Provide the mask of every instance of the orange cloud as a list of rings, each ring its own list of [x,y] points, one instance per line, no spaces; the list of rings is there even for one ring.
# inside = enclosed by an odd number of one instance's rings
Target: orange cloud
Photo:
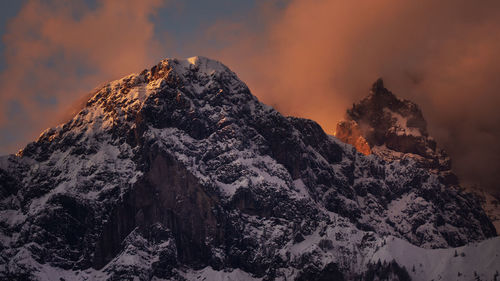
[[[430,131],[451,154],[458,174],[467,181],[480,182],[493,188],[500,180],[500,115],[497,107],[500,103],[499,89],[500,57],[497,53],[500,47],[500,2],[495,0],[473,2],[466,0],[421,1],[399,0],[364,0],[354,1],[332,0],[261,1],[257,11],[251,11],[254,22],[219,20],[206,30],[206,38],[197,38],[188,46],[183,46],[184,55],[207,55],[219,59],[236,71],[261,100],[278,108],[282,113],[310,118],[318,121],[328,133],[332,133],[336,123],[352,103],[366,95],[371,84],[377,77],[383,77],[387,86],[399,96],[413,100],[421,105],[430,126]],[[100,83],[141,69],[168,55],[165,47],[154,34],[155,27],[150,18],[163,2],[159,0],[133,1],[98,1],[96,8],[88,8],[83,1],[33,0],[25,4],[18,16],[9,24],[4,40],[8,67],[0,76],[1,83],[0,102],[4,107],[0,119],[0,130],[21,130],[26,140],[61,118],[60,108],[68,105]],[[30,124],[31,128],[18,129],[18,124]],[[17,115],[12,112],[20,108],[24,110]]]
[[[430,131],[451,154],[455,164],[455,169],[465,181],[479,182],[492,187],[500,181],[500,115],[497,108],[500,103],[500,81],[497,77],[500,73],[500,32],[500,2],[492,0],[477,2],[449,0],[442,1],[372,0],[349,1],[333,0],[292,0],[283,12],[275,13],[268,18],[270,24],[264,33],[256,32],[250,27],[231,34],[242,34],[232,39],[228,47],[213,53],[238,72],[258,97],[270,104],[276,104],[283,113],[307,117],[318,121],[328,133],[332,133],[336,123],[352,103],[366,95],[371,84],[377,77],[383,77],[390,89],[399,96],[413,100],[421,105],[430,125]]]
[[[164,2],[160,0],[135,1],[131,0],[112,1],[98,0],[96,7],[91,9],[82,1],[71,1],[53,0],[49,1],[31,0],[24,5],[19,13],[8,25],[3,40],[6,47],[5,54],[7,67],[0,75],[0,82],[3,86],[0,95],[0,103],[4,107],[0,116],[0,125],[3,130],[17,131],[26,141],[45,128],[61,120],[62,108],[66,108],[84,93],[88,92],[99,84],[146,67],[161,58],[159,42],[154,38],[154,24],[149,19]],[[18,104],[18,114],[12,113],[14,104]],[[19,124],[26,124],[25,129],[20,128]]]

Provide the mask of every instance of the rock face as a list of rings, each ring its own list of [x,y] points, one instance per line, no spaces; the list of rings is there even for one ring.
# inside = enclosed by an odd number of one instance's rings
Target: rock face
[[[451,170],[451,161],[445,151],[437,147],[435,140],[429,136],[427,129],[427,123],[418,105],[408,100],[401,100],[384,87],[382,79],[378,79],[373,85],[369,95],[358,103],[354,104],[352,108],[347,110],[346,121],[340,121],[339,125],[347,123],[360,128],[360,133],[355,132],[356,138],[358,134],[367,141],[372,153],[388,161],[393,161],[398,159],[411,158],[417,161],[418,166],[439,175],[442,181],[448,185],[458,185],[457,177]],[[338,139],[353,145],[348,136]],[[362,153],[366,152],[367,148],[360,148]]]
[[[372,153],[388,161],[393,161],[411,158],[415,160],[418,166],[438,175],[441,181],[447,186],[459,186],[458,177],[452,172],[450,159],[446,152],[438,147],[435,141],[427,132],[427,123],[417,104],[407,100],[401,100],[384,87],[382,79],[378,79],[373,85],[369,95],[358,103],[354,104],[352,108],[347,110],[345,120],[339,121],[335,135],[338,139],[355,147],[358,151],[366,155]],[[474,188],[466,187],[467,191],[478,197],[484,210],[495,226],[497,233],[500,229],[500,206],[497,198],[478,187]]]
[[[324,132],[315,121],[283,116],[272,108],[259,102],[233,72],[219,62],[200,57],[184,60],[168,59],[147,70],[110,83],[99,89],[82,110],[69,122],[43,132],[40,137],[17,154],[0,158],[0,279],[75,280],[107,279],[174,280],[194,279],[204,274],[211,274],[213,281],[229,275],[232,279],[287,280],[351,280],[379,274],[376,270],[393,271],[393,276],[407,276],[397,264],[379,267],[370,259],[391,236],[424,248],[442,248],[458,246],[496,236],[494,228],[474,197],[455,188],[445,186],[438,175],[422,168],[422,163],[410,157],[389,162],[374,155],[366,156]],[[412,121],[421,141],[430,141],[416,109],[411,109]],[[352,111],[353,120],[362,120],[361,111],[357,109]],[[394,132],[395,139],[387,147],[398,145],[398,133]],[[366,141],[380,140],[374,132]],[[404,108],[409,105],[403,102],[393,106]],[[388,100],[392,96],[381,92]]]
[[[350,120],[348,121],[342,121],[338,122],[334,136],[340,140],[345,143],[351,144],[357,150],[365,155],[370,155],[372,152],[370,146],[362,134],[360,129],[356,121]]]
[[[499,197],[492,194],[477,186],[467,187],[467,191],[472,193],[476,195],[479,199],[484,210],[487,215],[492,222],[496,229],[497,233],[500,233],[500,201]]]

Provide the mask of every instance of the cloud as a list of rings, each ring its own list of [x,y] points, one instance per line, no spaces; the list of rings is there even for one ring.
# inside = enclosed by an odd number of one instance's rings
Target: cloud
[[[386,0],[376,1],[367,0],[353,1],[329,0],[294,0],[289,2],[284,10],[278,10],[267,18],[269,23],[265,32],[256,31],[249,25],[228,37],[223,32],[220,37],[231,38],[225,48],[214,51],[214,55],[236,70],[257,96],[269,104],[277,105],[283,113],[311,118],[319,122],[327,132],[332,133],[336,123],[351,104],[366,95],[371,84],[377,77],[383,77],[389,88],[398,96],[412,100],[421,105],[430,127],[430,131],[452,156],[455,169],[464,182],[477,182],[499,191],[500,159],[500,112],[497,108],[500,103],[500,57],[498,53],[500,47],[500,2],[491,0],[476,2],[461,0],[431,1]],[[226,23],[233,28],[235,23]]]
[[[190,44],[181,46],[182,55],[207,55],[219,59],[232,68],[261,100],[278,108],[282,113],[310,118],[319,122],[327,132],[332,133],[336,123],[353,103],[366,95],[372,82],[382,76],[386,85],[398,96],[412,100],[421,105],[430,127],[430,132],[451,155],[457,172],[464,182],[480,183],[499,192],[500,170],[500,112],[497,108],[500,103],[500,81],[497,77],[500,72],[500,2],[495,0],[475,2],[463,0],[423,1],[397,0],[364,0],[354,1],[332,0],[257,1],[257,8],[237,20],[219,20],[207,28],[203,23]],[[101,0],[92,8],[83,1],[33,0],[26,3],[19,14],[11,21],[3,38],[7,68],[0,75],[0,103],[4,107],[0,116],[0,146],[12,152],[13,145],[19,146],[19,139],[30,140],[43,129],[61,120],[63,110],[99,84],[132,72],[136,72],[169,54],[164,41],[176,41],[167,33],[158,38],[159,32],[179,27],[155,26],[151,18],[162,4],[161,0],[132,1]]]
[[[55,125],[65,114],[65,110],[83,94],[88,92],[99,84],[126,74],[137,71],[153,63],[161,57],[161,47],[154,37],[154,26],[150,18],[164,2],[160,0],[135,1],[131,0],[113,1],[99,0],[94,7],[90,7],[83,1],[72,1],[54,0],[48,1],[32,0],[26,2],[17,16],[8,23],[6,34],[2,37],[5,47],[6,68],[0,75],[0,82],[2,86],[0,93],[0,103],[3,107],[0,114],[0,133],[3,137],[0,145],[10,151],[16,146],[20,146],[19,142],[31,139],[46,127]]]

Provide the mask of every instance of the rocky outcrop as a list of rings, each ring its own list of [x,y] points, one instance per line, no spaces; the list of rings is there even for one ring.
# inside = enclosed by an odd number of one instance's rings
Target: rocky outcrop
[[[374,154],[387,160],[392,161],[409,157],[417,161],[418,166],[426,169],[440,176],[441,180],[448,185],[458,185],[458,180],[456,176],[451,170],[451,160],[444,150],[440,149],[433,138],[428,134],[426,121],[418,105],[408,100],[399,99],[391,92],[385,88],[382,79],[378,79],[373,85],[368,96],[348,109],[346,115],[346,120],[338,122],[338,127],[359,128],[361,129],[340,130],[339,139],[354,146],[361,152],[366,154],[367,148],[357,145],[353,139],[364,138]]]
[[[486,191],[482,188],[478,186],[472,186],[467,188],[467,191],[472,193],[477,196],[480,201],[484,211],[492,222],[496,229],[497,233],[500,233],[500,200],[499,196],[496,196]]]
[[[343,142],[352,145],[357,150],[365,155],[369,155],[372,153],[370,146],[366,140],[363,136],[359,127],[356,121],[351,120],[349,121],[341,121],[337,123],[336,130],[334,136]]]
[[[233,72],[220,63],[203,57],[197,57],[184,60],[166,59],[150,69],[110,83],[99,89],[82,110],[69,122],[46,131],[17,155],[2,158],[0,162],[0,196],[0,279],[47,279],[116,280],[137,277],[141,280],[161,279],[174,280],[191,279],[196,272],[216,272],[248,279],[279,280],[322,280],[333,276],[339,280],[352,280],[361,276],[374,261],[364,258],[374,255],[388,236],[398,237],[411,244],[426,248],[443,248],[462,245],[495,236],[495,230],[475,199],[459,189],[446,187],[440,179],[411,158],[389,162],[372,155],[366,156],[324,132],[315,121],[285,116],[259,102]]]
[[[457,177],[451,169],[451,160],[444,150],[440,149],[433,138],[428,134],[426,121],[418,105],[410,101],[400,99],[384,87],[382,79],[378,79],[373,85],[368,96],[357,103],[353,104],[352,108],[347,110],[345,120],[339,121],[335,135],[338,139],[352,146],[365,155],[372,153],[388,161],[393,161],[405,159],[413,159],[419,167],[439,176],[440,181],[447,186],[458,186],[459,182]],[[466,190],[474,195],[481,203],[482,207],[499,232],[500,208],[497,199],[480,188],[471,188],[467,187]]]

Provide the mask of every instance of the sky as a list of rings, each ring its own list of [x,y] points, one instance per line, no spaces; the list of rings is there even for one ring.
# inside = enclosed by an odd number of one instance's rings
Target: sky
[[[397,96],[415,101],[420,105],[428,122],[430,134],[451,154],[455,170],[464,184],[480,184],[499,193],[500,167],[500,78],[500,31],[500,1],[432,0],[364,0],[354,1],[332,0],[214,0],[210,1],[196,0],[21,0],[23,1],[0,1],[0,106],[0,154],[14,153],[36,138],[44,129],[59,124],[70,117],[93,89],[106,82],[150,67],[163,58],[201,55],[220,60],[238,74],[260,100],[273,106],[284,114],[314,119],[330,134],[349,106],[366,95],[371,84],[382,76],[386,85]]]

